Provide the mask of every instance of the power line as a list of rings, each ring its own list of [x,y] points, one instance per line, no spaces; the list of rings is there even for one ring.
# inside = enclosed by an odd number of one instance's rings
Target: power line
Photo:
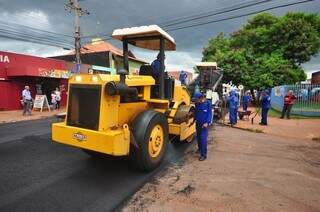
[[[240,4],[234,5],[230,7],[225,8],[218,10],[216,10],[200,14],[196,16],[191,16],[170,21],[166,24],[160,24],[161,26],[166,27],[179,24],[188,22],[201,19],[206,18],[213,16],[230,12],[242,9],[249,7],[256,6],[260,4],[266,3],[271,1],[273,0],[263,0],[259,2],[255,1],[248,2],[245,4]]]
[[[58,33],[50,31],[32,27],[21,24],[18,24],[11,21],[9,22],[0,21],[0,37],[3,37],[7,39],[14,39],[16,40],[28,42],[35,43],[52,46],[65,48],[70,47],[74,46],[70,43],[72,43],[72,39],[74,39],[74,37],[70,35]],[[29,14],[25,16],[28,18]]]
[[[310,2],[315,0],[306,0],[304,1],[296,2],[288,4],[280,5],[271,7],[253,12],[248,13],[234,16],[220,19],[210,21],[194,24],[189,25],[175,28],[169,29],[166,30],[168,31],[175,31],[188,28],[196,27],[212,23],[220,22],[222,21],[234,19],[247,16],[256,14],[270,10],[296,5],[305,3]]]
[[[22,33],[10,30],[2,29],[0,29],[0,37],[4,37],[13,39],[15,38],[19,38],[23,39],[27,38],[27,39],[35,41],[39,40],[44,41],[50,44],[50,43],[54,43],[67,46],[66,45],[70,46],[70,43],[66,41],[59,40],[54,38],[51,38],[47,36],[41,36],[34,34],[30,34],[26,33],[22,34]]]
[[[3,26],[8,29],[0,29],[0,37],[3,37],[11,39],[16,39],[29,42],[36,43],[38,42],[42,44],[60,47],[72,46],[66,39],[74,38],[73,36],[57,33],[35,28],[17,24],[7,25],[9,24],[0,20],[0,26]],[[250,7],[265,3],[272,0],[264,0],[262,1],[253,3],[253,1],[249,2],[245,5],[241,4],[234,5],[230,7],[219,10],[203,13],[197,15],[181,18],[175,19],[167,22],[167,26],[164,25],[164,28],[167,28],[167,31],[175,31],[190,28],[196,27],[208,24],[213,23],[234,19],[251,15],[275,9],[306,3],[314,1],[315,0],[307,0],[296,2],[279,5],[270,7],[256,11],[247,13],[224,18],[211,20],[211,21],[202,22],[179,27],[174,27],[170,28],[170,26],[179,25],[183,23],[187,23],[191,21],[197,20],[220,14],[222,14],[237,10],[242,9],[246,7]],[[111,33],[102,36],[104,41],[112,40]],[[89,36],[84,36],[81,38],[89,38],[95,36],[93,35]],[[21,32],[20,28],[21,28],[25,31]]]
[[[212,16],[229,12],[245,8],[259,5],[260,4],[261,4],[272,1],[273,0],[263,0],[259,1],[252,1],[244,3],[233,5],[234,6],[224,8],[219,10],[215,10],[191,16],[170,20],[159,24],[162,27],[166,27],[176,25],[183,23],[188,22],[195,20],[206,18]],[[93,35],[85,36],[84,37],[84,38],[88,38],[98,36],[102,34],[103,33],[101,33]],[[113,32],[108,32],[101,36],[106,36],[111,37],[111,33]]]
[[[36,43],[38,43],[51,46],[61,47],[65,48],[67,46],[71,47],[70,46],[70,41],[69,39],[73,37],[68,35],[67,35],[48,31],[31,27],[19,24],[12,23],[10,22],[6,22],[0,21],[0,37],[3,37],[7,39],[15,39],[21,41]]]
[[[27,42],[39,44],[51,46],[55,47],[66,48],[66,45],[57,44],[53,42],[45,41],[38,39],[33,39],[25,37],[17,37],[6,35],[0,35],[0,37],[1,37],[9,39],[17,40]]]
[[[73,38],[73,36],[59,33],[54,32],[45,30],[32,27],[23,25],[10,22],[8,22],[0,21],[0,24],[6,27],[15,28],[13,27],[20,28],[36,32],[45,33],[53,34],[55,35],[62,36],[66,37]]]
[[[53,36],[49,34],[32,33],[28,32],[21,33],[20,31],[10,29],[6,29],[0,28],[1,32],[5,33],[9,33],[14,34],[17,36],[29,36],[35,39],[37,38],[41,38],[46,39],[52,41],[57,41],[63,43],[68,43],[71,41],[63,38],[61,38],[54,36]]]
[[[31,31],[27,29],[22,30],[19,28],[18,30],[16,27],[4,24],[0,22],[0,36],[9,39],[15,39],[33,41],[31,42],[36,43],[36,41],[39,41],[46,42],[46,44],[52,45],[52,43],[57,44],[59,44],[59,46],[70,46],[70,40],[69,40],[65,37],[53,35],[46,33],[35,31]]]

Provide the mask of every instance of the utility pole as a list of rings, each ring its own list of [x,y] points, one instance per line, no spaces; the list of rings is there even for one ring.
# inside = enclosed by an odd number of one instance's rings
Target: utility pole
[[[75,40],[75,53],[76,59],[75,57],[76,64],[76,68],[77,72],[80,72],[80,68],[81,60],[80,56],[81,52],[81,42],[80,23],[80,17],[83,15],[89,15],[90,13],[86,10],[84,10],[80,7],[79,0],[69,0],[69,2],[65,4],[65,9],[70,12],[73,10],[74,10],[75,14],[75,32],[74,36]]]

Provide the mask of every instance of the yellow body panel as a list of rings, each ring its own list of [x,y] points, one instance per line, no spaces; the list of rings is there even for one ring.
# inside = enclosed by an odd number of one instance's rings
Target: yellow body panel
[[[166,113],[169,125],[169,134],[180,135],[180,140],[183,140],[195,133],[195,124],[184,123],[180,124],[173,124],[172,120],[180,104],[184,104],[189,105],[191,101],[187,89],[183,86],[175,86],[172,104],[168,100],[156,99],[150,99],[151,90],[151,86],[155,84],[154,79],[150,76],[136,76],[134,75],[126,76],[126,83],[129,87],[133,86],[137,88],[139,93],[137,102],[123,103],[120,102],[120,96],[108,96],[105,92],[105,84],[111,81],[119,81],[119,75],[107,75],[99,74],[97,75],[75,75],[69,79],[69,86],[74,84],[101,85],[101,90],[99,118],[99,126],[98,130],[92,130],[70,126],[67,126],[66,122],[53,124],[52,129],[52,140],[56,142],[76,147],[95,151],[111,155],[120,156],[129,154],[130,140],[130,130],[128,126],[135,117],[140,113],[148,109],[152,109],[162,113]],[[168,110],[171,113],[167,114]]]
[[[76,75],[72,76],[69,80],[70,83],[77,83],[81,82],[81,84],[91,84],[89,83],[96,84],[104,84],[108,82],[113,81],[118,82],[120,79],[119,75],[98,74],[94,75],[90,74],[83,74],[79,75]],[[127,75],[126,78],[126,84],[129,86],[150,86],[155,84],[155,81],[152,76],[147,76],[131,75]],[[81,76],[82,80],[77,82],[76,78],[77,76]],[[97,82],[92,79],[94,78],[97,77]]]
[[[135,117],[140,113],[148,109],[148,105],[147,102],[133,102],[131,103],[125,103],[119,104],[118,111],[118,120],[119,126],[122,126],[124,124],[129,123],[134,120]]]
[[[182,102],[187,105],[190,105],[191,101],[191,99],[187,89],[185,86],[175,86],[174,91],[174,95],[173,100],[175,101]]]
[[[178,124],[170,123],[169,126],[169,134],[171,134],[175,135],[180,136],[180,141],[183,141],[188,138],[195,133],[196,129],[196,123],[191,120],[190,119],[188,123],[184,123]]]
[[[105,132],[91,130],[69,126],[66,126],[65,123],[56,123],[52,125],[52,139],[56,142],[61,143],[80,148],[87,149],[111,155],[120,156],[124,155],[128,155],[129,151],[130,139],[130,131],[124,127],[125,128],[118,128],[114,130],[109,130]]]

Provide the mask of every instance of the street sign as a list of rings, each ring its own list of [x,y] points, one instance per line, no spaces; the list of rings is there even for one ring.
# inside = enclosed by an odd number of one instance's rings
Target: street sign
[[[36,95],[33,105],[33,110],[38,109],[40,109],[41,113],[44,107],[45,109],[45,107],[48,108],[49,112],[50,110],[50,108],[47,97],[46,95]]]

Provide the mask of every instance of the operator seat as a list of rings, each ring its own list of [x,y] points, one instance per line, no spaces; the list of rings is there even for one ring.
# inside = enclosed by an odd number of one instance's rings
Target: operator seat
[[[145,75],[152,76],[153,71],[151,65],[147,64],[143,65],[141,65],[139,71],[139,75]]]
[[[158,79],[154,76],[153,75],[153,71],[152,66],[148,64],[143,64],[145,65],[141,65],[139,71],[139,75],[152,76],[155,80],[155,85],[151,86],[151,97],[153,98],[157,98],[161,97],[159,95],[159,79]]]

